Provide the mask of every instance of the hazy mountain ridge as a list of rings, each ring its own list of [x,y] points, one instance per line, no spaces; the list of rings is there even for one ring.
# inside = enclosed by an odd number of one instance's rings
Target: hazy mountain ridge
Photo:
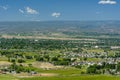
[[[40,22],[36,22],[32,21],[34,22],[0,22],[0,33],[3,34],[13,34],[26,33],[30,34],[28,33],[36,34],[43,33],[47,34],[45,33],[59,33],[68,34],[66,35],[70,34],[75,33],[73,34],[89,33],[96,33],[100,34],[98,33],[109,34],[120,34],[120,21],[52,21]]]

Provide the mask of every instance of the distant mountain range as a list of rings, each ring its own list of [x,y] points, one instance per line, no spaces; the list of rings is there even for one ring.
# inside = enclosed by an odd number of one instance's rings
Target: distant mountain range
[[[30,21],[32,22],[0,22],[0,34],[23,34],[36,35],[43,34],[41,35],[45,34],[44,35],[49,33],[50,34],[54,33],[58,33],[66,35],[85,35],[83,34],[87,35],[92,34],[90,35],[95,34],[114,34],[119,35],[120,33],[120,21],[45,21],[41,22],[33,21],[34,22]]]

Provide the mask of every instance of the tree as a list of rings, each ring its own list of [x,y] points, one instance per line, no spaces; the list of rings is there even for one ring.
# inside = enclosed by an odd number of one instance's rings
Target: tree
[[[96,72],[96,68],[93,66],[91,66],[87,68],[87,73],[90,74],[95,74]]]
[[[50,60],[53,61],[58,61],[58,58],[56,57],[54,57]]]
[[[39,56],[36,58],[36,61],[44,61],[44,58]]]
[[[28,59],[32,59],[33,57],[28,55],[24,56]]]
[[[118,63],[117,66],[117,71],[120,71],[120,63]]]
[[[13,59],[13,58],[9,60],[13,63],[17,62],[16,61],[16,59]]]
[[[18,63],[22,63],[26,61],[22,59],[18,59]]]

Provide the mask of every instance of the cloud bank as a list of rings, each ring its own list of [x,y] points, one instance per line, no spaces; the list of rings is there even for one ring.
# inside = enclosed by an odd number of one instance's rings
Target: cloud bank
[[[97,3],[100,4],[104,4],[102,5],[106,4],[110,4],[113,5],[118,3],[114,0],[101,0]]]

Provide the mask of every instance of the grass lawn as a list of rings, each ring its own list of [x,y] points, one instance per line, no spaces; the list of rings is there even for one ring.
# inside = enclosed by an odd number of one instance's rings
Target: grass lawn
[[[40,73],[53,73],[61,75],[65,75],[69,76],[75,74],[80,74],[82,70],[71,67],[67,67],[66,69],[62,69],[52,70],[39,70]]]
[[[89,53],[96,52],[94,53],[101,52],[101,53],[105,51],[102,49],[93,49],[85,50],[85,49],[83,50]]]
[[[8,58],[6,57],[0,57],[0,61],[8,61]]]
[[[3,74],[0,75],[0,80],[120,80],[120,76],[116,76],[106,75],[76,75],[78,74],[74,75],[63,75],[55,76],[53,77],[54,76],[50,77],[45,77],[41,76],[37,77],[31,77],[27,78],[29,77],[24,78],[23,76],[23,78],[15,77],[11,75]],[[68,72],[64,73],[64,74],[68,74],[66,73]],[[62,70],[62,72],[63,72],[63,71]]]
[[[23,78],[19,80],[120,80],[120,77],[110,76],[98,75],[100,76],[97,75],[93,76],[95,75],[90,76],[86,75],[86,76],[81,75],[83,76],[66,76],[52,77],[41,77],[27,78]]]
[[[0,80],[20,80],[17,78],[12,76],[12,75],[0,74]]]

